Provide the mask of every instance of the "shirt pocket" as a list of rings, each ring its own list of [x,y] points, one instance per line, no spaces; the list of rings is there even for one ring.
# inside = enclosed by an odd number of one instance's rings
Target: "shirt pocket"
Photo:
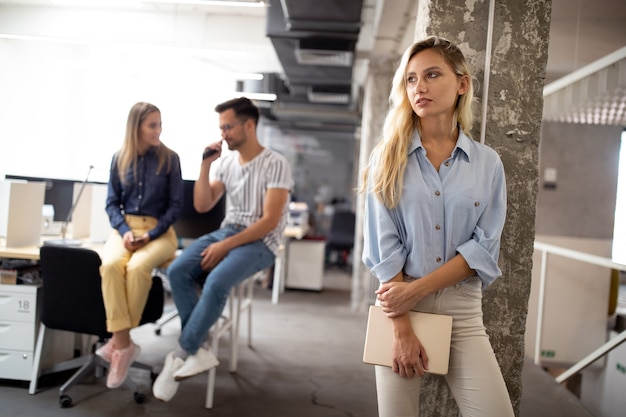
[[[473,233],[481,214],[483,210],[483,204],[478,197],[469,193],[459,193],[454,198],[451,205],[452,209],[449,217],[451,226],[450,232],[451,242],[454,247],[458,246],[468,241],[472,238]]]

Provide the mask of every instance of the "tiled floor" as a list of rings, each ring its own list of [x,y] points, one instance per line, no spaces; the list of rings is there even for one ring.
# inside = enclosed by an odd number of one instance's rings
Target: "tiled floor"
[[[225,343],[217,355],[223,363],[218,368],[214,407],[211,411],[204,408],[207,378],[206,373],[183,381],[175,398],[167,404],[152,398],[149,387],[150,380],[145,372],[131,372],[132,377],[143,385],[147,394],[146,403],[136,404],[130,391],[124,389],[108,390],[102,379],[89,380],[70,391],[74,404],[73,408],[61,409],[58,403],[58,388],[68,374],[42,378],[43,389],[37,395],[29,395],[26,385],[7,381],[0,381],[0,417],[142,416],[301,417],[371,417],[377,416],[374,376],[371,368],[360,361],[364,337],[365,313],[353,313],[350,308],[350,275],[331,270],[325,277],[323,292],[287,291],[281,297],[278,305],[272,305],[270,291],[259,287],[255,289],[253,329],[253,349],[246,348],[242,337],[238,374],[228,373],[228,357]],[[529,362],[524,369],[521,417],[594,417],[578,404],[574,396],[557,385],[552,378]],[[164,326],[160,336],[155,335],[152,326],[148,325],[134,331],[134,338],[143,346],[140,360],[154,366],[156,371],[161,369],[164,355],[175,346],[179,328],[178,319]]]

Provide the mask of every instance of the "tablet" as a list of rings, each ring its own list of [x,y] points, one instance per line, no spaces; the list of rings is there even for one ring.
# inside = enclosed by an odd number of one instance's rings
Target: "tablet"
[[[434,374],[445,375],[448,371],[452,324],[452,316],[411,311],[409,313],[412,325],[416,335],[422,344],[428,356],[428,372]],[[391,319],[387,317],[380,306],[370,306],[366,334],[363,361],[368,364],[387,366],[392,367],[392,356],[393,332]]]

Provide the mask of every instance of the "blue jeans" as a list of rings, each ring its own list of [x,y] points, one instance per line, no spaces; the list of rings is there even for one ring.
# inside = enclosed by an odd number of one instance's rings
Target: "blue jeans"
[[[170,265],[167,272],[170,282],[173,298],[181,320],[181,334],[179,340],[180,346],[190,354],[195,354],[202,344],[207,338],[209,330],[219,318],[226,303],[231,289],[236,285],[257,272],[268,268],[273,264],[275,256],[261,240],[256,241],[234,248],[209,272],[203,284],[202,279],[207,273],[200,267],[201,257],[201,252],[212,243],[221,241],[242,231],[245,227],[237,225],[227,225],[222,228],[198,238],[186,248]],[[202,285],[202,290],[199,295],[198,285]]]

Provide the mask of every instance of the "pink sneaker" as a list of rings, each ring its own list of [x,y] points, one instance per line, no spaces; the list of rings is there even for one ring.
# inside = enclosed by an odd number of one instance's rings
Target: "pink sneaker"
[[[112,349],[111,362],[107,379],[107,387],[111,389],[117,388],[122,385],[127,377],[130,365],[137,359],[140,353],[140,347],[131,342],[131,345],[124,349]]]
[[[109,363],[111,362],[111,357],[113,349],[113,343],[111,338],[107,342],[95,351],[95,354],[104,360]]]

